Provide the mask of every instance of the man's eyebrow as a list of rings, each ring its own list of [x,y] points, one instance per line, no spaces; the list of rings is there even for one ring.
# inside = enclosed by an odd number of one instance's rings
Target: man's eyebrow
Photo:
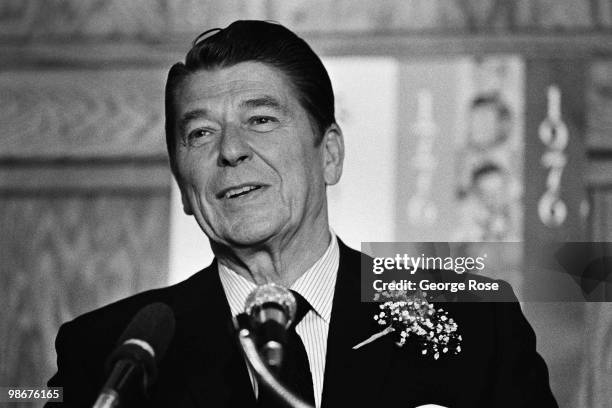
[[[264,95],[264,96],[254,98],[245,100],[241,102],[239,106],[242,108],[250,108],[267,107],[280,110],[284,113],[288,113],[288,109],[276,98],[271,96]]]
[[[186,112],[181,118],[179,124],[179,128],[182,134],[183,132],[184,134],[184,130],[189,122],[193,120],[202,118],[208,116],[208,111],[204,109],[197,109]]]

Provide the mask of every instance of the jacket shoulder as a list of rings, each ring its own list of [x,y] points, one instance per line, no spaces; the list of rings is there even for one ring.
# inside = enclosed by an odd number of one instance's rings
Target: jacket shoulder
[[[57,352],[57,372],[48,382],[48,386],[60,386],[65,388],[63,406],[91,406],[93,401],[105,379],[105,367],[107,357],[114,348],[121,335],[139,310],[151,303],[162,302],[169,306],[178,320],[182,313],[200,308],[200,303],[215,286],[215,276],[218,280],[216,263],[214,263],[184,281],[167,287],[146,291],[112,303],[82,315],[62,325],[57,335],[55,345]]]
[[[114,302],[83,314],[68,322],[63,324],[61,328],[65,335],[77,336],[81,333],[88,333],[87,338],[91,339],[95,335],[98,339],[111,338],[116,340],[138,311],[151,303],[160,302],[169,306],[175,314],[190,306],[189,301],[196,298],[199,290],[209,284],[210,276],[217,271],[215,263],[200,271],[183,281],[170,286],[145,291]]]

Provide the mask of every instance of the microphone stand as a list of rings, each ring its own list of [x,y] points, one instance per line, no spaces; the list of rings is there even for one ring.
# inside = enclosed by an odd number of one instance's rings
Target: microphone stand
[[[287,389],[275,376],[264,362],[261,357],[258,351],[251,326],[250,317],[243,313],[235,317],[235,323],[238,333],[238,339],[244,355],[256,375],[258,380],[268,387],[288,406],[292,408],[315,408],[307,403]]]

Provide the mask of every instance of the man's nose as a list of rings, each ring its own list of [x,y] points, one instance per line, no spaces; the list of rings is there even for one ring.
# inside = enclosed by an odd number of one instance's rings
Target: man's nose
[[[219,166],[236,166],[242,162],[249,160],[252,156],[252,150],[246,141],[240,129],[236,127],[229,127],[224,130],[219,147]]]

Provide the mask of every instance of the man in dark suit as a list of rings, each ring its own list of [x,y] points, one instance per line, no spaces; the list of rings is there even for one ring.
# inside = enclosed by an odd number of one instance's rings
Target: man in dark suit
[[[535,349],[535,336],[516,303],[449,303],[446,308],[460,327],[463,340],[461,353],[435,359],[424,357],[411,337],[400,349],[392,336],[383,336],[357,349],[353,348],[381,330],[373,317],[379,310],[377,304],[360,302],[360,267],[363,255],[345,246],[328,227],[326,188],[340,179],[344,154],[343,134],[335,121],[333,88],[321,62],[304,41],[279,24],[240,20],[221,30],[210,30],[197,38],[184,63],[175,64],[170,70],[166,90],[166,133],[171,166],[180,188],[185,212],[193,216],[209,239],[216,257],[212,265],[177,285],[136,295],[87,314],[63,325],[57,337],[58,371],[48,385],[64,387],[65,406],[91,406],[105,379],[104,361],[136,312],[151,302],[164,302],[174,311],[177,331],[159,368],[159,377],[146,400],[135,395],[134,406],[200,407],[268,407],[277,406],[249,370],[235,340],[231,317],[242,311],[247,294],[258,285],[272,282],[291,288],[304,306],[304,314],[294,328],[304,357],[307,383],[300,396],[317,407],[399,405],[410,407],[431,404],[450,407],[557,407],[548,384],[547,368]]]

